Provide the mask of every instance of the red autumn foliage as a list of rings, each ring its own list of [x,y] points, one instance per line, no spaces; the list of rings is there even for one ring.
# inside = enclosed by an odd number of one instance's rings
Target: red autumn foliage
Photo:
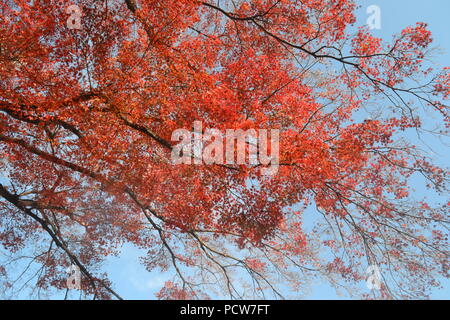
[[[364,279],[367,265],[378,265],[385,273],[380,298],[424,298],[442,277],[448,277],[448,200],[441,206],[409,197],[412,179],[422,176],[432,191],[446,192],[446,171],[433,164],[424,153],[401,137],[403,131],[412,129],[424,133],[423,114],[436,113],[436,126],[448,125],[449,69],[431,71],[425,62],[432,36],[423,22],[405,29],[388,45],[363,28],[354,36],[347,29],[355,22],[353,0],[261,0],[224,2],[183,0],[171,1],[152,0],[72,1],[82,9],[81,29],[67,29],[67,2],[6,0],[0,6],[0,243],[13,260],[21,252],[31,250],[33,258],[23,254],[20,259],[40,267],[33,280],[41,290],[65,290],[66,267],[73,263],[81,269],[84,297],[121,298],[100,268],[102,261],[117,253],[125,242],[149,252],[142,260],[148,270],[171,270],[174,280],[166,283],[157,296],[162,299],[180,299],[225,296],[232,298],[263,297],[293,297],[314,279],[326,279],[336,286],[342,282],[349,287]],[[277,175],[265,178],[255,166],[171,165],[172,132],[179,128],[191,128],[195,120],[215,129],[240,128],[280,129],[280,165]],[[8,261],[0,262],[0,277],[8,279]],[[313,228],[306,227],[304,215],[313,211]],[[292,286],[292,292],[281,291],[278,286]]]

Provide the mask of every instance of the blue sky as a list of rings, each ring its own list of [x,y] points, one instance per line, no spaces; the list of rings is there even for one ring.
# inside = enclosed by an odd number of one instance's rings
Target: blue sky
[[[366,10],[369,5],[378,5],[381,10],[381,30],[371,30],[375,36],[380,37],[388,41],[392,39],[392,35],[398,33],[407,26],[412,25],[419,21],[428,23],[434,39],[434,46],[439,47],[443,51],[434,57],[434,61],[443,66],[450,65],[450,38],[448,34],[450,30],[450,0],[432,0],[428,1],[412,0],[388,0],[368,1],[357,1],[361,7],[357,10],[357,26],[365,25],[368,17]],[[134,248],[125,247],[123,255],[119,258],[110,259],[107,268],[118,292],[128,299],[154,299],[154,293],[163,285],[164,281],[170,279],[171,274],[150,273],[137,263],[138,257],[142,252]],[[346,297],[337,295],[335,290],[324,282],[313,283],[308,299],[342,299]],[[448,154],[450,150],[447,148],[443,150],[442,145],[435,141],[430,141],[431,146],[441,151],[436,153],[435,160],[442,165],[449,166]],[[441,299],[450,298],[450,280],[444,283],[444,289],[435,291],[431,297],[435,299]]]

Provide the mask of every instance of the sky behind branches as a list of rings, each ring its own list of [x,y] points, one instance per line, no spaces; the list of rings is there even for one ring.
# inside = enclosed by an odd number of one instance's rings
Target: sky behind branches
[[[434,41],[434,46],[441,49],[434,53],[433,61],[442,66],[450,65],[450,39],[449,35],[450,27],[450,0],[431,0],[427,2],[419,0],[361,0],[357,3],[361,6],[357,11],[357,22],[355,27],[364,25],[368,17],[366,10],[370,5],[378,5],[381,10],[381,30],[371,30],[375,36],[380,37],[387,41],[391,40],[393,35],[398,33],[407,26],[413,25],[417,22],[427,22],[433,35]],[[173,275],[170,271],[166,273],[152,272],[146,271],[143,265],[139,263],[139,257],[145,254],[145,251],[139,250],[128,245],[124,245],[121,256],[108,259],[105,268],[112,280],[114,289],[126,299],[155,299],[154,293],[163,286],[165,281],[170,280]],[[325,282],[313,282],[310,292],[305,293],[305,299],[342,299],[348,297],[339,294]],[[441,142],[431,137],[427,142],[438,164],[448,168],[450,163],[448,159],[449,147],[444,148]],[[450,299],[450,281],[443,282],[444,288],[433,292],[432,299]],[[305,225],[313,225],[315,217],[311,209],[305,215]],[[25,294],[19,294],[19,298],[28,298]],[[418,192],[426,192],[420,188]]]

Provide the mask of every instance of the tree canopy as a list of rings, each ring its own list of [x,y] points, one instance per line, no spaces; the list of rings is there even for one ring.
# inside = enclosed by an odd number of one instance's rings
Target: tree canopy
[[[412,191],[411,180],[447,197],[447,170],[436,165],[423,150],[408,139],[408,131],[418,135],[431,132],[426,123],[433,116],[433,134],[446,135],[449,124],[447,103],[450,91],[450,70],[433,68],[428,61],[433,38],[425,23],[404,28],[387,43],[375,37],[365,26],[354,31],[356,2],[349,0],[237,0],[223,1],[101,0],[95,1],[3,0],[0,9],[0,239],[5,259],[0,260],[0,284],[5,292],[14,287],[12,261],[22,261],[21,265],[38,269],[28,276],[34,292],[66,291],[67,266],[78,265],[82,275],[82,291],[85,298],[122,298],[101,266],[108,257],[118,254],[123,243],[131,244],[148,252],[140,261],[149,270],[171,270],[173,277],[156,296],[161,299],[223,297],[234,298],[297,298],[318,278],[363,298],[424,298],[448,273],[448,200],[438,203],[424,199]],[[173,131],[180,128],[191,129],[194,121],[202,121],[205,127],[225,129],[277,129],[280,133],[280,159],[277,174],[265,177],[255,165],[172,164],[169,157],[176,142],[170,140]],[[380,291],[357,291],[358,283],[366,280],[366,268],[372,265],[380,267],[382,278]],[[68,5],[79,6],[81,28],[68,28]],[[307,228],[304,215],[313,211],[313,227]]]

